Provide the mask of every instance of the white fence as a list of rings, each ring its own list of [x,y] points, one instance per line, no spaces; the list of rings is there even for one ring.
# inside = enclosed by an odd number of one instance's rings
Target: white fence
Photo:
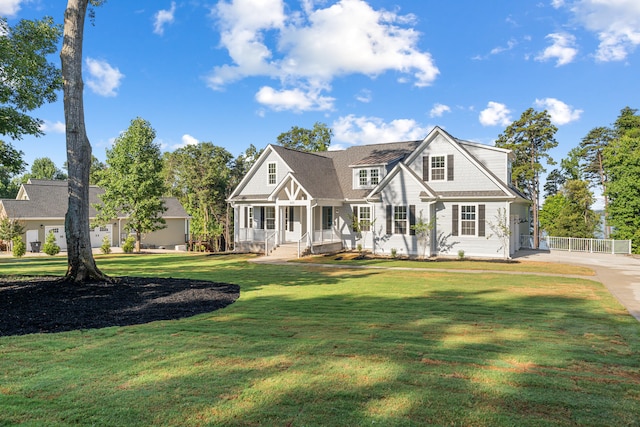
[[[611,254],[631,254],[631,240],[595,239],[545,236],[540,238],[540,249],[557,250],[572,252],[604,253]],[[520,244],[521,248],[533,248],[533,236],[522,235],[520,239]]]

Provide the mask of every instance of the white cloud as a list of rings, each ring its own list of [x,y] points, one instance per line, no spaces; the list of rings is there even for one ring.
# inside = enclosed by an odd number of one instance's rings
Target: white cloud
[[[624,60],[640,43],[640,1],[636,0],[575,0],[571,2],[553,2],[569,7],[578,22],[588,30],[595,33],[600,41],[595,57],[599,61],[617,61]]]
[[[45,120],[41,126],[40,125],[40,130],[46,134],[47,133],[65,133],[66,129],[66,127],[64,123],[59,121],[53,122],[52,122]]]
[[[538,61],[545,61],[551,59],[557,59],[556,64],[557,67],[571,63],[574,59],[578,51],[575,47],[575,38],[573,35],[566,33],[551,33],[546,36],[547,39],[551,39],[553,43],[542,52],[535,58]]]
[[[440,117],[446,112],[450,112],[451,108],[448,106],[443,104],[437,103],[436,103],[430,111],[429,116],[432,118],[436,117]]]
[[[357,94],[355,98],[360,102],[364,103],[368,103],[372,101],[373,96],[371,91],[367,89],[363,89]]]
[[[316,89],[304,90],[300,88],[279,90],[274,89],[268,86],[263,86],[258,92],[255,97],[259,103],[268,106],[277,111],[290,110],[298,112],[316,110],[316,111],[331,110],[333,107],[334,98],[324,96],[320,95],[321,89]]]
[[[563,6],[564,6],[565,2],[564,0],[552,0],[551,3],[552,7],[557,9]]]
[[[305,0],[301,11],[287,14],[283,0],[266,0],[259,2],[248,0],[221,0],[213,10],[221,31],[221,46],[227,50],[233,63],[215,67],[207,78],[208,85],[214,89],[221,89],[227,84],[249,76],[265,76],[279,79],[283,85],[283,89],[292,91],[301,86],[329,88],[332,80],[338,76],[353,74],[362,74],[374,77],[392,70],[399,73],[401,81],[410,77],[416,87],[430,86],[439,73],[430,54],[418,49],[419,33],[409,26],[415,22],[415,16],[374,9],[364,0],[341,0],[326,8],[317,7],[317,1]],[[275,41],[272,46],[266,39]]]
[[[338,142],[343,142],[349,145],[361,145],[375,143],[398,142],[398,141],[417,140],[424,138],[433,127],[423,127],[411,119],[400,119],[394,120],[389,123],[384,122],[382,118],[349,115],[347,116],[338,118],[331,126],[334,132],[334,140]]]
[[[15,17],[21,8],[21,4],[23,0],[0,0],[0,15],[8,18]]]
[[[116,91],[120,85],[121,81],[124,76],[118,69],[113,67],[105,61],[90,58],[86,58],[85,62],[89,76],[86,82],[93,92],[103,96],[110,97],[117,95]]]
[[[196,145],[200,142],[196,138],[188,134],[184,134],[181,138],[182,143],[172,145],[171,147],[173,150],[186,147],[186,146],[191,145]]]
[[[506,126],[510,124],[512,120],[510,115],[511,111],[503,104],[491,101],[489,101],[486,109],[485,109],[480,112],[479,119],[480,123],[484,126],[494,126],[499,125]]]
[[[170,24],[174,22],[174,16],[176,9],[176,3],[172,1],[171,6],[169,10],[159,10],[154,16],[154,28],[153,32],[159,35],[163,35],[165,25]]]
[[[546,109],[553,123],[557,125],[563,125],[578,120],[584,110],[576,109],[555,98],[546,98],[544,99],[536,99],[535,102],[536,107]]]

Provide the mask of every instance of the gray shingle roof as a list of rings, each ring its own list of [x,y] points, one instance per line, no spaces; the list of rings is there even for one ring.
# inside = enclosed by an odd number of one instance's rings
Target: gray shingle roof
[[[67,181],[31,180],[27,184],[23,184],[24,193],[28,196],[28,200],[1,200],[6,212],[10,218],[19,219],[52,218],[64,218],[66,214],[68,206],[68,192]],[[162,216],[166,218],[186,218],[189,216],[176,198],[164,198],[167,210]],[[89,208],[89,215],[92,219],[97,213],[95,209],[92,205],[100,202],[98,195],[104,193],[104,190],[96,186],[90,186],[89,191],[89,200],[91,205]]]

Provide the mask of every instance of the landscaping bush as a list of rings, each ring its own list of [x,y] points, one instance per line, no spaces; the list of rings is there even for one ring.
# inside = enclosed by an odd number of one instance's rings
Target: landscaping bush
[[[13,256],[19,258],[25,255],[26,251],[26,244],[25,244],[20,236],[17,236],[12,239],[13,245]]]
[[[102,253],[105,254],[110,254],[111,252],[111,245],[110,236],[105,235],[102,241],[101,248],[100,248]]]
[[[56,240],[54,233],[50,231],[47,235],[45,241],[45,242],[42,248],[43,252],[51,256],[57,255],[60,251],[60,247],[57,245]]]
[[[123,252],[127,253],[131,253],[134,251],[135,245],[135,237],[131,235],[125,239],[125,240],[122,246],[122,248]]]

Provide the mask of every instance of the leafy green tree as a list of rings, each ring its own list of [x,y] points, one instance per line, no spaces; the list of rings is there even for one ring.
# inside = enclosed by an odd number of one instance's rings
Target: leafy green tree
[[[97,267],[91,250],[89,211],[89,182],[92,151],[86,132],[83,101],[82,52],[84,33],[84,24],[89,4],[96,6],[101,4],[105,0],[68,0],[64,18],[63,44],[60,55],[61,59],[64,97],[64,113],[65,117],[69,196],[67,213],[65,219],[65,227],[67,239],[68,265],[65,280],[73,282],[80,282],[109,279]]]
[[[56,101],[56,91],[60,89],[62,84],[60,71],[54,64],[47,61],[47,56],[55,52],[61,33],[61,27],[54,24],[52,18],[48,17],[38,20],[22,20],[12,28],[7,23],[6,18],[0,17],[0,68],[2,75],[0,79],[0,135],[19,140],[25,135],[42,136],[41,120],[27,114],[47,102]],[[14,148],[11,144],[0,139],[0,197],[13,198],[17,193],[17,185],[10,183],[13,176],[23,172],[25,168],[22,152]]]
[[[58,169],[54,162],[48,157],[34,159],[30,172],[18,178],[20,184],[26,183],[30,179],[55,180],[67,180],[67,175],[62,170]]]
[[[0,18],[0,67],[2,74],[0,81],[0,134],[9,136],[14,139],[19,139],[24,135],[42,136],[41,120],[30,116],[27,113],[41,106],[46,102],[56,101],[56,91],[60,89],[62,84],[60,72],[56,65],[47,61],[47,56],[56,52],[61,33],[61,26],[54,24],[52,17],[46,17],[40,20],[22,20],[12,28],[8,26],[6,18]]]
[[[165,183],[170,190],[170,194],[178,198],[188,213],[192,216],[191,227],[190,246],[193,246],[193,240],[208,243],[210,247],[217,249],[222,247],[221,236],[227,235],[231,225],[226,198],[230,193],[230,185],[232,174],[231,166],[233,157],[226,149],[216,146],[210,142],[202,142],[196,145],[191,145],[178,149],[172,153],[165,154]]]
[[[552,196],[558,193],[561,189],[563,185],[566,181],[566,178],[559,169],[553,169],[547,176],[545,184],[543,188],[545,192],[545,198]]]
[[[277,143],[285,147],[302,151],[312,152],[327,151],[330,145],[333,132],[325,123],[316,122],[312,129],[308,129],[294,126],[287,132],[281,133],[277,138]]]
[[[13,241],[14,238],[21,236],[25,232],[24,225],[21,221],[4,217],[0,222],[0,242],[3,242],[5,247],[8,249],[9,247],[9,242]]]
[[[539,247],[539,215],[540,174],[545,171],[542,161],[550,165],[555,164],[548,152],[557,146],[555,135],[557,128],[551,123],[551,119],[547,111],[538,112],[530,108],[523,113],[520,118],[509,125],[496,141],[496,146],[513,150],[516,159],[512,167],[512,178],[518,188],[532,199],[533,243],[535,250]]]
[[[498,249],[503,251],[503,257],[505,260],[510,258],[510,245],[512,232],[506,208],[498,208],[494,221],[486,221],[491,233],[485,238],[489,239],[496,235],[501,245]]]
[[[559,193],[546,199],[540,213],[540,221],[542,229],[546,231],[548,235],[559,237],[593,238],[599,222],[599,216],[590,208],[594,201],[593,194],[589,188],[589,182],[584,180],[568,180]]]
[[[607,172],[608,181],[605,193],[609,200],[607,211],[609,224],[613,227],[612,237],[618,239],[632,239],[632,249],[634,253],[640,253],[640,116],[636,114],[637,110],[627,107],[622,110],[614,125],[614,129],[616,136],[603,150],[603,160],[604,168]]]
[[[108,149],[106,162],[108,166],[105,170],[100,185],[104,188],[105,192],[99,196],[102,203],[95,205],[97,212],[97,223],[105,223],[121,215],[127,216],[126,231],[136,233],[136,249],[139,253],[142,234],[164,228],[165,222],[161,215],[166,211],[162,197],[165,189],[162,177],[162,161],[159,145],[154,144],[155,132],[148,121],[139,118],[132,120],[129,128],[116,139],[112,149]]]
[[[428,253],[431,246],[432,236],[433,231],[436,225],[436,218],[424,219],[422,210],[421,209],[419,217],[416,222],[411,228],[415,231],[418,243],[422,246],[423,254],[424,259],[428,258],[429,254]]]

